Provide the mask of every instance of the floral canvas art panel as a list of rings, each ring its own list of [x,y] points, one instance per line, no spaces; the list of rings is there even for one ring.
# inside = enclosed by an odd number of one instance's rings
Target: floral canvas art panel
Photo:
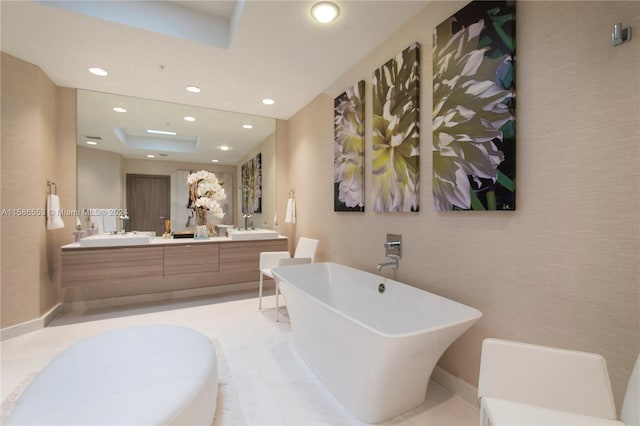
[[[433,191],[434,209],[440,211],[463,210],[516,210],[515,121],[515,1],[473,1],[434,29],[433,58]]]
[[[241,166],[242,190],[242,212],[246,214],[257,213],[262,213],[262,157],[260,152],[255,157],[245,163]]]
[[[372,102],[373,106],[372,127],[372,202],[374,212],[417,212],[419,208],[419,143],[420,139],[419,124],[419,43],[414,43],[374,72]]]
[[[365,82],[361,81],[334,99],[334,211],[364,211],[364,140],[365,136],[364,119],[364,100]]]

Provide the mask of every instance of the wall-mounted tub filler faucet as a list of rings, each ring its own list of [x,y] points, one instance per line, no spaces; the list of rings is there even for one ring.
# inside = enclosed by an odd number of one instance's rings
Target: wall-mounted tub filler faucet
[[[381,263],[376,266],[377,271],[380,272],[384,266],[390,266],[395,271],[398,267],[398,261],[402,256],[402,252],[401,235],[397,234],[387,234],[387,241],[388,242],[384,243],[386,257],[391,260],[386,262]]]
[[[392,270],[397,270],[398,266],[398,258],[396,257],[390,257],[391,261],[381,263],[376,266],[377,271],[380,272],[384,266],[391,266]]]

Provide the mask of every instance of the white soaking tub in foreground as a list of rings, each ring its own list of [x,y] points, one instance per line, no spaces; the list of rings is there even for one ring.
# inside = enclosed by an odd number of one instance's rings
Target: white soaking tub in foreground
[[[408,285],[360,270],[333,263],[316,263],[277,268],[272,271],[285,298],[294,334],[294,345],[300,356],[340,402],[362,421],[376,423],[389,419],[418,406],[424,402],[427,386],[433,369],[444,351],[464,332],[483,315],[481,311]],[[378,291],[381,284],[385,287],[383,292]]]

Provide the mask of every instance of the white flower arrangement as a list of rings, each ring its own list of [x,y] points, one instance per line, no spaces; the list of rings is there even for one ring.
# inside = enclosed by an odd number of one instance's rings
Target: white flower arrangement
[[[196,220],[198,225],[206,225],[206,217],[209,211],[214,216],[221,219],[225,214],[220,206],[219,201],[226,199],[226,194],[223,186],[224,182],[218,179],[214,173],[202,170],[189,174],[187,178],[187,183],[189,187],[189,192],[191,200],[196,212]]]

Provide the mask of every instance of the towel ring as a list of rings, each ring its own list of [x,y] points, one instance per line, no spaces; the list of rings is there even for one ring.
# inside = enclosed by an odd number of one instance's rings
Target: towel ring
[[[293,190],[292,188],[289,192],[289,198],[294,198],[295,196],[295,187]]]

